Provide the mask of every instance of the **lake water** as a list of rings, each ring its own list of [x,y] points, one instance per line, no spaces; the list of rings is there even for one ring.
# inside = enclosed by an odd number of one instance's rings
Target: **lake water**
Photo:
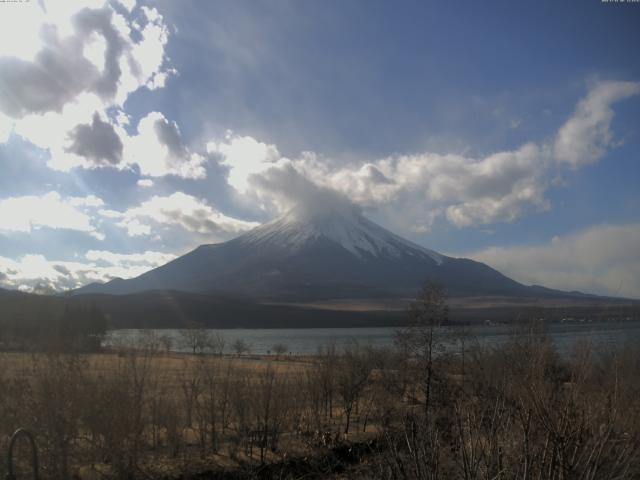
[[[231,344],[239,338],[249,345],[252,354],[269,354],[275,344],[285,344],[290,354],[316,354],[319,348],[331,345],[341,348],[356,340],[359,344],[380,347],[393,346],[396,328],[311,328],[307,329],[238,329],[210,330],[223,336],[229,353]],[[549,326],[550,336],[560,352],[568,352],[578,340],[587,340],[596,345],[616,346],[631,342],[636,343],[640,342],[640,321],[627,321],[623,322],[555,324]],[[106,346],[140,347],[163,336],[170,339],[171,350],[178,352],[189,350],[183,344],[180,330],[165,329],[159,330],[130,330],[111,330],[104,341]],[[488,325],[467,327],[469,334],[467,343],[477,342],[483,345],[498,345],[507,341],[514,332],[514,327],[505,325]],[[454,328],[447,331],[454,332],[459,329]]]

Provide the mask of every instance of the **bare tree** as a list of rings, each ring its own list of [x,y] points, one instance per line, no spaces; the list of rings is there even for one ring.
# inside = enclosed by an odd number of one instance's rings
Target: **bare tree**
[[[280,356],[285,354],[288,350],[288,346],[286,344],[282,343],[277,343],[273,345],[272,350],[276,355],[276,356]]]
[[[269,439],[272,434],[271,430],[275,413],[277,400],[276,395],[276,390],[277,380],[276,373],[270,366],[261,373],[253,389],[252,401],[253,423],[253,436],[256,438],[260,454],[260,460],[263,464],[265,460],[265,455]]]
[[[338,361],[337,347],[333,344],[318,349],[318,366],[316,371],[317,379],[317,383],[320,387],[324,409],[324,421],[333,416],[333,402],[336,386],[336,372]]]
[[[208,336],[206,340],[207,346],[207,350],[211,351],[215,355],[219,356],[223,355],[226,344],[226,340],[223,335],[219,332],[213,332],[209,331]]]
[[[168,334],[163,334],[159,336],[159,341],[162,346],[162,347],[167,354],[171,352],[174,342],[174,340],[172,336]]]
[[[336,390],[341,401],[345,419],[345,426],[344,433],[348,435],[353,411],[357,407],[359,399],[367,383],[371,370],[368,357],[356,343],[346,348],[344,353],[340,358],[339,368],[337,369],[336,384]]]
[[[413,361],[406,365],[415,367],[416,384],[420,389],[420,395],[424,408],[425,414],[428,418],[432,397],[432,386],[434,378],[434,358],[437,349],[442,347],[438,337],[438,328],[448,321],[447,295],[443,286],[428,281],[422,288],[418,296],[409,306],[408,311],[409,322],[406,328],[397,331],[396,341],[402,350]]]
[[[194,355],[203,353],[210,346],[210,335],[208,331],[197,324],[193,322],[189,322],[186,327],[180,330],[181,344],[183,348],[191,351]]]
[[[243,340],[239,338],[233,342],[231,346],[232,350],[239,356],[241,356],[245,353],[249,353],[250,351],[250,347],[248,343]]]

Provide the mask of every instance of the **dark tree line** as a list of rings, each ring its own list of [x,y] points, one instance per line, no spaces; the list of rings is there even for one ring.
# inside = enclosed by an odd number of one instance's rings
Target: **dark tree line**
[[[17,295],[12,298],[3,300],[0,306],[0,347],[4,350],[19,350],[24,351],[48,349],[70,349],[93,350],[98,348],[107,328],[107,318],[97,306],[91,303],[53,297],[43,297],[32,295]]]

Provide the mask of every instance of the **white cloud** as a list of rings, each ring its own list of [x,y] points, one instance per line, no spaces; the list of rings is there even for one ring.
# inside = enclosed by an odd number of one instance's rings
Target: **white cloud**
[[[544,194],[548,184],[545,174],[549,167],[550,155],[547,147],[529,143],[516,150],[500,152],[478,159],[460,155],[445,155],[427,152],[421,154],[394,156],[358,164],[337,167],[329,161],[311,152],[304,152],[296,159],[277,158],[277,148],[270,149],[271,155],[257,155],[252,158],[261,160],[246,163],[240,172],[236,166],[244,157],[237,154],[237,162],[230,163],[229,156],[224,157],[225,163],[234,165],[230,171],[229,184],[257,199],[268,209],[285,210],[297,203],[306,201],[313,186],[345,196],[360,207],[379,209],[395,205],[405,215],[411,215],[409,228],[415,231],[425,231],[434,222],[436,217],[443,215],[453,224],[460,227],[514,220],[529,211],[549,208]],[[251,139],[243,141],[250,145],[267,145]]]
[[[94,196],[63,198],[56,192],[50,192],[41,196],[33,196],[11,197],[0,200],[0,230],[11,232],[22,232],[27,233],[43,227],[58,229],[69,229],[87,233],[99,239],[105,238],[96,229],[90,215],[83,211],[82,207],[93,207],[102,205],[102,200]]]
[[[260,142],[249,136],[238,136],[229,131],[223,142],[208,142],[207,147],[208,153],[221,155],[221,165],[229,167],[228,183],[240,193],[247,194],[249,187],[249,176],[261,173],[279,161],[281,157],[276,146]]]
[[[412,231],[427,231],[437,218],[444,217],[457,228],[513,221],[528,213],[550,209],[550,202],[544,197],[549,187],[556,186],[563,173],[562,166],[568,164],[576,167],[600,159],[613,144],[610,124],[613,117],[612,103],[640,92],[640,83],[626,82],[602,82],[595,85],[579,103],[575,113],[559,130],[553,141],[529,142],[517,148],[478,157],[467,155],[426,152],[409,155],[396,155],[376,160],[339,165],[312,152],[304,152],[296,159],[281,158],[276,146],[261,142],[251,137],[228,136],[226,142],[208,144],[208,151],[221,155],[221,164],[230,167],[228,183],[249,198],[257,198],[266,209],[283,210],[297,202],[306,201],[305,188],[292,188],[301,183],[295,176],[302,177],[316,186],[345,195],[354,203],[365,208],[395,210],[393,215],[396,225]]]
[[[640,224],[624,224],[622,225],[598,225],[573,234],[555,237],[547,243],[529,246],[493,247],[463,255],[486,263],[507,275],[526,284],[537,284],[564,290],[579,290],[584,292],[640,298]]]
[[[237,234],[260,225],[255,222],[250,222],[227,216],[216,210],[205,202],[182,192],[176,192],[169,196],[154,196],[140,205],[118,214],[112,211],[107,211],[107,216],[120,218],[118,225],[127,229],[129,236],[149,235],[157,227],[179,227],[189,232],[216,238]]]
[[[122,213],[118,211],[109,209],[99,209],[97,213],[103,217],[112,219],[115,218],[120,218],[122,217]]]
[[[177,73],[174,69],[169,68],[161,70],[165,55],[164,51],[169,35],[168,29],[164,22],[163,16],[159,13],[157,9],[144,6],[140,8],[145,16],[147,21],[146,25],[139,31],[142,37],[141,41],[133,44],[132,49],[132,56],[137,60],[137,64],[141,74],[137,75],[131,79],[131,92],[139,87],[135,82],[144,79],[144,85],[151,90],[164,86],[165,79],[170,74]]]
[[[102,250],[89,250],[85,255],[86,259],[97,262],[104,262],[111,265],[128,266],[138,264],[156,266],[165,264],[174,259],[177,255],[153,251],[146,251],[141,253],[125,254]]]
[[[444,175],[448,188],[441,194],[443,198],[455,203],[446,208],[446,215],[450,222],[459,227],[481,224],[489,224],[505,221],[513,221],[529,211],[548,208],[549,204],[544,196],[547,185],[545,175],[548,159],[545,149],[533,144],[528,144],[515,151],[503,152],[489,156],[482,160],[465,165],[464,173],[459,176]]]
[[[0,56],[10,56],[27,61],[32,60],[41,48],[41,40],[33,32],[38,32],[45,18],[45,14],[43,10],[37,2],[25,2],[16,3],[6,2],[3,6],[3,13],[0,17]]]
[[[132,278],[174,259],[176,255],[153,251],[147,251],[139,253],[126,254],[104,251],[90,250],[85,255],[85,261],[61,261],[49,260],[42,255],[32,254],[23,256],[15,260],[0,256],[0,285],[6,287],[28,291],[61,291],[78,288],[92,282],[105,282],[117,277],[122,278]]]
[[[206,177],[206,171],[204,167],[206,160],[203,156],[190,150],[184,143],[179,129],[176,123],[169,121],[159,112],[151,112],[138,123],[138,134],[125,139],[124,157],[126,163],[139,166],[141,174],[156,177],[167,175],[175,175],[185,178],[197,179]]]
[[[126,228],[128,236],[147,236],[151,235],[152,231],[151,226],[147,223],[142,223],[139,219],[135,218],[126,218],[118,223],[118,226]]]
[[[153,186],[154,184],[153,180],[149,179],[141,179],[137,181],[137,185],[140,187],[145,188],[149,188]]]
[[[318,160],[308,158],[298,163],[303,171],[317,182],[338,191],[347,193],[355,202],[366,207],[380,207],[392,202],[411,203],[424,206],[421,214],[428,217],[430,211],[443,209],[449,221],[458,227],[514,220],[528,210],[546,208],[544,172],[548,163],[548,155],[545,148],[529,143],[516,150],[500,152],[478,159],[457,155],[443,155],[431,153],[391,157],[354,167],[329,171],[325,168],[318,169]]]
[[[554,153],[558,162],[565,163],[575,168],[594,162],[600,159],[613,144],[613,136],[610,127],[614,115],[612,104],[631,96],[640,94],[640,82],[621,82],[609,81],[596,84],[589,92],[587,96],[579,102],[573,115],[559,130],[555,140]]]
[[[132,11],[136,4],[136,0],[118,0],[116,1],[120,4],[130,12],[131,11]]]
[[[68,201],[70,205],[82,207],[100,207],[104,206],[104,201],[100,198],[94,195],[89,195],[85,197],[69,197]]]

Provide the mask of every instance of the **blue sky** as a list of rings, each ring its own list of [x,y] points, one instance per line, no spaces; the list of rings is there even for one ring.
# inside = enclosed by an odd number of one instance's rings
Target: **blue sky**
[[[85,4],[50,3],[0,4],[0,286],[40,291],[63,290],[91,281],[138,274],[204,243],[222,242],[307,200],[304,190],[290,188],[296,181],[349,198],[373,219],[396,232],[443,253],[475,257],[526,283],[640,298],[640,61],[635,47],[640,44],[640,4],[592,1],[536,2],[229,1],[144,3],[91,0]]]

